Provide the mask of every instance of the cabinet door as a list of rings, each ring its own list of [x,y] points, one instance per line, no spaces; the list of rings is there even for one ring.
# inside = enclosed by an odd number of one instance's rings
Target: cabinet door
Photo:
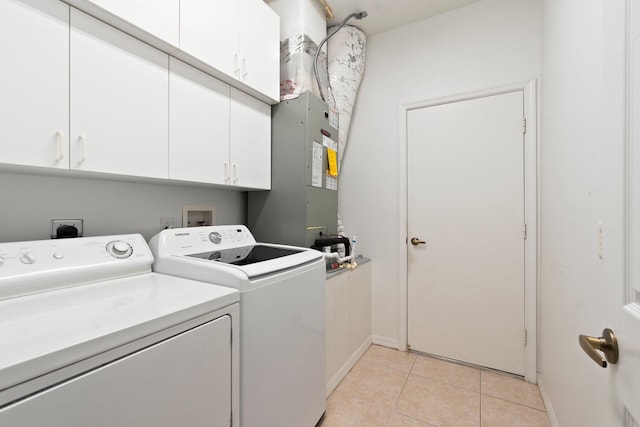
[[[4,33],[0,40],[0,56],[3,60],[0,85],[0,163],[36,166],[65,169],[69,167],[68,152],[69,64],[69,6],[59,1],[46,2],[39,0],[0,0],[0,27]]]
[[[226,184],[229,168],[229,89],[228,85],[174,58],[170,58],[170,103],[169,118],[170,122],[169,153],[169,178],[173,179],[220,184]]]
[[[236,1],[222,0],[181,0],[180,7],[180,50],[194,57],[228,75],[238,77],[239,64],[238,49],[238,8]]]
[[[0,410],[0,425],[16,427],[52,426],[89,426],[96,427],[131,426],[231,426],[232,383],[230,332],[232,320],[227,315],[215,320],[65,382],[28,397]]]
[[[236,0],[242,7],[243,13],[238,23],[241,29],[240,34],[240,69],[241,79],[244,83],[275,100],[279,100],[280,62],[280,48],[279,44],[280,34],[279,26],[280,18],[263,0]]]
[[[230,137],[231,183],[241,187],[257,189],[270,189],[271,183],[271,106],[231,87]]]
[[[357,269],[347,272],[350,278],[349,287],[350,292],[348,312],[350,316],[349,333],[349,353],[350,355],[357,351],[363,344],[363,343],[371,338],[371,293],[372,271],[372,263],[368,262],[359,266]]]
[[[70,61],[71,83],[70,95],[71,127],[71,169],[137,176],[161,178],[168,178],[168,56],[161,52],[73,8],[71,12]]]
[[[180,4],[180,0],[154,0],[152,5],[146,0],[91,0],[92,3],[121,18],[151,34],[177,47],[179,44],[179,24]]]

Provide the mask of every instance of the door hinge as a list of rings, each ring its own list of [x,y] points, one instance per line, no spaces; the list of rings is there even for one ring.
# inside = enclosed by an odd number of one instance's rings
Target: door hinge
[[[522,120],[522,128],[523,134],[526,134],[527,126],[527,122],[526,117],[523,117]]]
[[[523,333],[524,346],[527,346],[528,340],[528,334],[527,329],[524,329],[524,335]]]
[[[523,239],[526,240],[527,238],[527,224],[525,224],[527,223],[523,224]]]

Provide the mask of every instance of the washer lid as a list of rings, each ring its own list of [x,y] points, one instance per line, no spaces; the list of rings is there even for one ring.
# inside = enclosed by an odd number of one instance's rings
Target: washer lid
[[[286,248],[274,246],[257,244],[258,245],[215,251],[217,250],[200,253],[187,255],[196,258],[236,265],[247,265],[271,260],[303,252],[303,249],[291,248]]]
[[[323,260],[323,254],[313,249],[274,244],[257,243],[247,228],[241,224],[231,226],[210,226],[163,230],[149,241],[149,245],[155,258],[154,271],[185,277],[190,277],[225,285],[224,280],[211,279],[206,273],[197,274],[191,269],[216,271],[221,276],[242,280],[252,280],[261,276],[271,275],[285,270],[294,269],[306,264]]]
[[[0,391],[36,377],[186,321],[219,309],[239,301],[239,292],[233,289],[155,273],[146,273],[140,275],[69,288],[0,301]]]

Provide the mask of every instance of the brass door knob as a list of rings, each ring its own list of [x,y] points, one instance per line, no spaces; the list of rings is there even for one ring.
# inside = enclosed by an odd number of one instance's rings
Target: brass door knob
[[[607,362],[614,364],[618,361],[619,356],[619,352],[616,335],[611,329],[605,328],[602,333],[603,336],[598,338],[584,335],[579,335],[579,343],[582,349],[600,366],[606,369],[607,365]],[[606,357],[604,359],[596,350],[602,351]]]
[[[424,241],[419,240],[417,237],[412,237],[410,241],[412,245],[416,246],[422,244],[426,244],[426,242]]]

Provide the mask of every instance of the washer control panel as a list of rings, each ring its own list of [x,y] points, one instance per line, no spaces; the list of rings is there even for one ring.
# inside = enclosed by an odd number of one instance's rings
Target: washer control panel
[[[105,236],[4,243],[0,243],[0,299],[18,296],[63,287],[113,278],[132,273],[150,272],[153,257],[143,237],[138,234],[127,235]]]
[[[174,255],[184,255],[215,250],[224,250],[247,247],[255,245],[256,241],[251,233],[245,225],[225,225],[223,226],[206,226],[200,227],[178,228],[163,230],[160,234],[151,239],[151,244],[158,243],[158,239],[162,241],[163,250]]]

